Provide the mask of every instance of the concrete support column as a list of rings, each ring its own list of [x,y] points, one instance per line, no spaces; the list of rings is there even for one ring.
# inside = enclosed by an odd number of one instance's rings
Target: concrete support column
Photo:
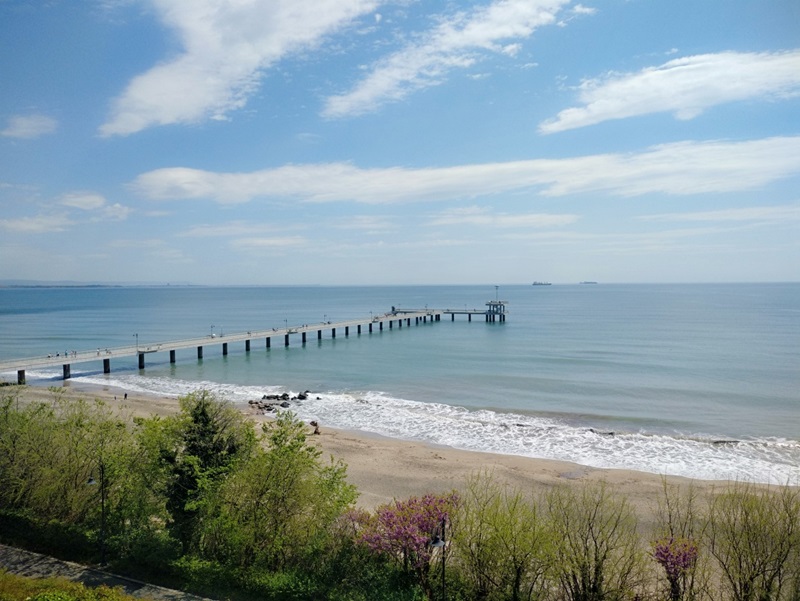
[[[379,322],[379,327],[380,331],[383,331],[383,322],[381,322],[383,321]]]
[[[284,335],[284,346],[287,347],[289,346],[289,335],[288,333]]]
[[[472,314],[470,314],[472,313],[468,314],[468,321],[471,322]]]
[[[65,381],[71,377],[70,368],[70,364],[65,364],[62,366],[63,378]]]
[[[248,340],[245,340],[245,350],[246,352],[250,352],[251,350],[251,342],[248,338]]]
[[[455,319],[455,313],[452,313],[451,316],[451,321],[454,321]]]
[[[266,347],[267,349],[271,348],[271,339],[272,338],[268,337],[266,339]]]
[[[357,334],[360,335],[362,333],[361,328],[362,328],[361,324],[358,324],[357,329]]]
[[[25,374],[25,369],[21,369],[17,371],[17,383],[20,385],[25,385],[26,381]]]
[[[304,331],[302,334],[302,344],[306,344],[307,338],[307,333]]]
[[[203,358],[203,348],[202,346],[198,346],[197,349],[197,357],[199,360]]]
[[[228,354],[228,343],[226,342],[222,344],[222,352],[223,356],[227,356]]]
[[[390,330],[393,329],[393,321],[391,320],[389,320],[389,328]]]
[[[320,340],[322,339],[322,330],[318,330],[317,333],[317,339]]]
[[[349,337],[349,326],[345,326],[345,337]]]
[[[138,353],[138,368],[140,369],[144,369],[145,367],[145,357],[144,353]]]
[[[173,350],[170,350],[170,363],[174,364],[175,362],[176,364],[176,352],[173,348]]]
[[[369,333],[372,333],[373,331],[373,325],[371,321],[369,324]]]
[[[331,335],[334,340],[336,337],[336,328],[332,328],[331,331]]]
[[[111,373],[110,364],[110,359],[104,359],[103,362],[103,372],[106,374]]]

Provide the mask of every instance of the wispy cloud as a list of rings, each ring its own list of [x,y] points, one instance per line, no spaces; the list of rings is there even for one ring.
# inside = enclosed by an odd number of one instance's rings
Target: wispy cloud
[[[122,94],[114,101],[110,119],[99,128],[102,136],[131,134],[151,126],[195,122],[209,119],[224,119],[229,112],[244,106],[249,96],[257,89],[264,70],[286,55],[317,44],[325,36],[352,22],[356,18],[372,11],[378,4],[378,0],[253,0],[248,2],[222,3],[212,0],[151,0],[157,15],[166,26],[174,30],[183,47],[183,52],[175,58],[160,64],[133,79]]]
[[[119,203],[108,204],[106,198],[99,194],[91,192],[74,192],[63,195],[59,204],[69,207],[92,213],[92,217],[93,221],[103,221],[108,220],[121,221],[127,219],[131,212],[131,209]]]
[[[514,54],[519,50],[519,45],[513,41],[527,38],[538,28],[555,22],[557,13],[568,0],[501,0],[468,12],[461,12],[449,17],[441,17],[436,27],[418,37],[396,53],[382,59],[372,66],[367,76],[348,92],[327,98],[322,115],[329,118],[340,118],[374,111],[385,103],[399,100],[418,90],[439,84],[451,70],[471,66],[486,52]]]
[[[68,229],[74,223],[64,215],[38,215],[40,216],[18,218],[14,219],[0,219],[0,228],[14,233],[35,234],[58,232]]]
[[[99,209],[105,206],[106,200],[102,195],[89,192],[75,192],[73,193],[65,194],[61,200],[61,204],[74,208],[77,208],[83,210],[94,210]]]
[[[745,142],[712,141],[708,142],[685,142],[655,146],[638,153],[593,155],[562,159],[546,159],[414,169],[404,168],[362,169],[347,163],[292,165],[246,173],[220,173],[187,168],[165,168],[141,174],[131,185],[143,195],[154,200],[210,199],[223,204],[247,202],[255,198],[294,199],[309,202],[355,202],[372,204],[472,198],[525,189],[534,189],[547,196],[593,193],[626,196],[660,193],[679,195],[726,192],[756,189],[771,182],[800,173],[800,137],[775,137]]]
[[[720,210],[662,214],[641,216],[637,219],[645,221],[674,222],[771,222],[800,221],[800,205],[763,206],[726,209]]]
[[[748,53],[728,52],[693,56],[675,59],[656,67],[650,67],[636,73],[610,73],[602,77],[583,81],[578,89],[581,106],[564,109],[553,119],[540,124],[539,130],[546,134],[592,125],[605,121],[661,112],[673,112],[678,119],[692,119],[710,107],[726,103],[757,98],[776,99],[800,94],[800,49],[785,52],[767,53]]]
[[[0,131],[0,136],[21,139],[32,139],[55,132],[58,127],[58,122],[54,119],[48,116],[35,114],[36,115],[19,115],[10,117],[5,128]]]
[[[197,238],[226,237],[250,237],[256,235],[262,235],[271,231],[276,231],[276,228],[265,224],[240,221],[234,221],[225,223],[198,225],[178,234],[179,236]]]
[[[467,225],[484,226],[495,228],[546,228],[563,226],[573,224],[581,217],[571,214],[526,213],[522,214],[494,213],[483,207],[466,207],[438,215],[429,220],[428,225],[435,226]]]

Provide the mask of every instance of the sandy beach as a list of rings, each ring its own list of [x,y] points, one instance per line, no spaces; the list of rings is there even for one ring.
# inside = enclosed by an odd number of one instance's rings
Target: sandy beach
[[[508,483],[525,491],[542,491],[560,484],[575,484],[604,480],[632,503],[643,525],[651,523],[660,497],[663,492],[663,479],[661,475],[625,470],[610,470],[591,468],[567,462],[467,451],[387,438],[359,432],[328,428],[320,424],[321,434],[308,438],[326,454],[347,464],[348,480],[360,490],[359,506],[370,509],[392,500],[461,488],[468,477],[484,470],[491,472],[499,481]],[[124,391],[107,388],[77,386],[69,382],[57,394],[89,400],[101,399],[128,415],[168,415],[177,412],[179,407],[177,399],[133,394],[124,399]],[[56,393],[47,388],[11,386],[3,389],[3,394],[18,395],[22,401],[51,400]],[[692,480],[667,476],[668,482],[684,486],[691,484],[702,492],[711,492],[724,486],[724,482]],[[257,422],[271,418],[243,408],[243,413]]]

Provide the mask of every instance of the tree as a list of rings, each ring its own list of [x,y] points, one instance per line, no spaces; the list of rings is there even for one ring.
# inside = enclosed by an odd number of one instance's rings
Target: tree
[[[800,492],[797,488],[783,487],[778,490],[763,488],[750,484],[736,484],[730,490],[718,495],[712,502],[710,521],[707,535],[710,551],[721,567],[724,578],[724,585],[733,601],[765,601],[796,597],[798,557],[800,553]]]
[[[209,555],[240,567],[255,566],[275,570],[306,563],[328,546],[333,527],[340,515],[353,504],[357,496],[356,488],[346,483],[346,466],[340,462],[324,463],[320,458],[322,452],[307,443],[305,425],[290,412],[282,412],[275,420],[264,425],[266,449],[256,450],[249,459],[237,465],[206,509],[206,525],[203,529],[202,550]]]
[[[472,584],[476,599],[490,600],[509,599],[515,601],[541,599],[545,597],[548,586],[547,574],[552,566],[552,541],[549,527],[534,499],[526,498],[521,491],[500,485],[487,472],[469,478],[454,520],[457,534],[454,559],[463,569],[465,576]]]
[[[547,497],[548,511],[555,530],[555,553],[562,593],[571,601],[612,601],[624,598],[639,582],[639,571],[641,567],[641,554],[638,543],[636,518],[627,500],[613,495],[605,482],[585,486],[579,489],[564,486],[553,489]]]
[[[433,553],[432,541],[435,534],[440,532],[442,523],[449,521],[459,502],[459,497],[455,491],[445,495],[437,495],[429,494],[422,497],[412,497],[404,501],[396,501],[378,507],[372,515],[366,516],[361,525],[359,540],[373,551],[397,563],[408,573],[414,574],[426,595],[430,598],[432,588],[429,575]],[[446,553],[447,546],[442,546],[441,552]]]
[[[697,491],[691,484],[684,489],[675,485],[670,485],[662,479],[663,494],[659,501],[657,512],[656,540],[652,542],[651,556],[662,568],[666,579],[667,595],[671,601],[692,600],[699,598],[705,586],[706,576],[700,552],[700,546],[707,522],[702,516],[698,506],[699,500]]]
[[[201,390],[180,399],[181,414],[163,419],[155,418],[140,421],[141,442],[148,451],[151,467],[154,463],[162,469],[153,470],[165,477],[161,487],[165,496],[169,531],[181,544],[184,554],[198,544],[201,511],[236,464],[247,459],[255,449],[256,439],[252,423],[248,421],[229,403],[217,398],[210,392]]]

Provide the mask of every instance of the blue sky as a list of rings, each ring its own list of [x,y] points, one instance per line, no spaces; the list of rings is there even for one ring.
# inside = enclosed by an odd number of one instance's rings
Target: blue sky
[[[800,281],[800,4],[795,0],[586,0],[488,0],[449,2],[358,0],[38,0],[0,0],[0,279],[217,284],[386,284],[634,282]]]

